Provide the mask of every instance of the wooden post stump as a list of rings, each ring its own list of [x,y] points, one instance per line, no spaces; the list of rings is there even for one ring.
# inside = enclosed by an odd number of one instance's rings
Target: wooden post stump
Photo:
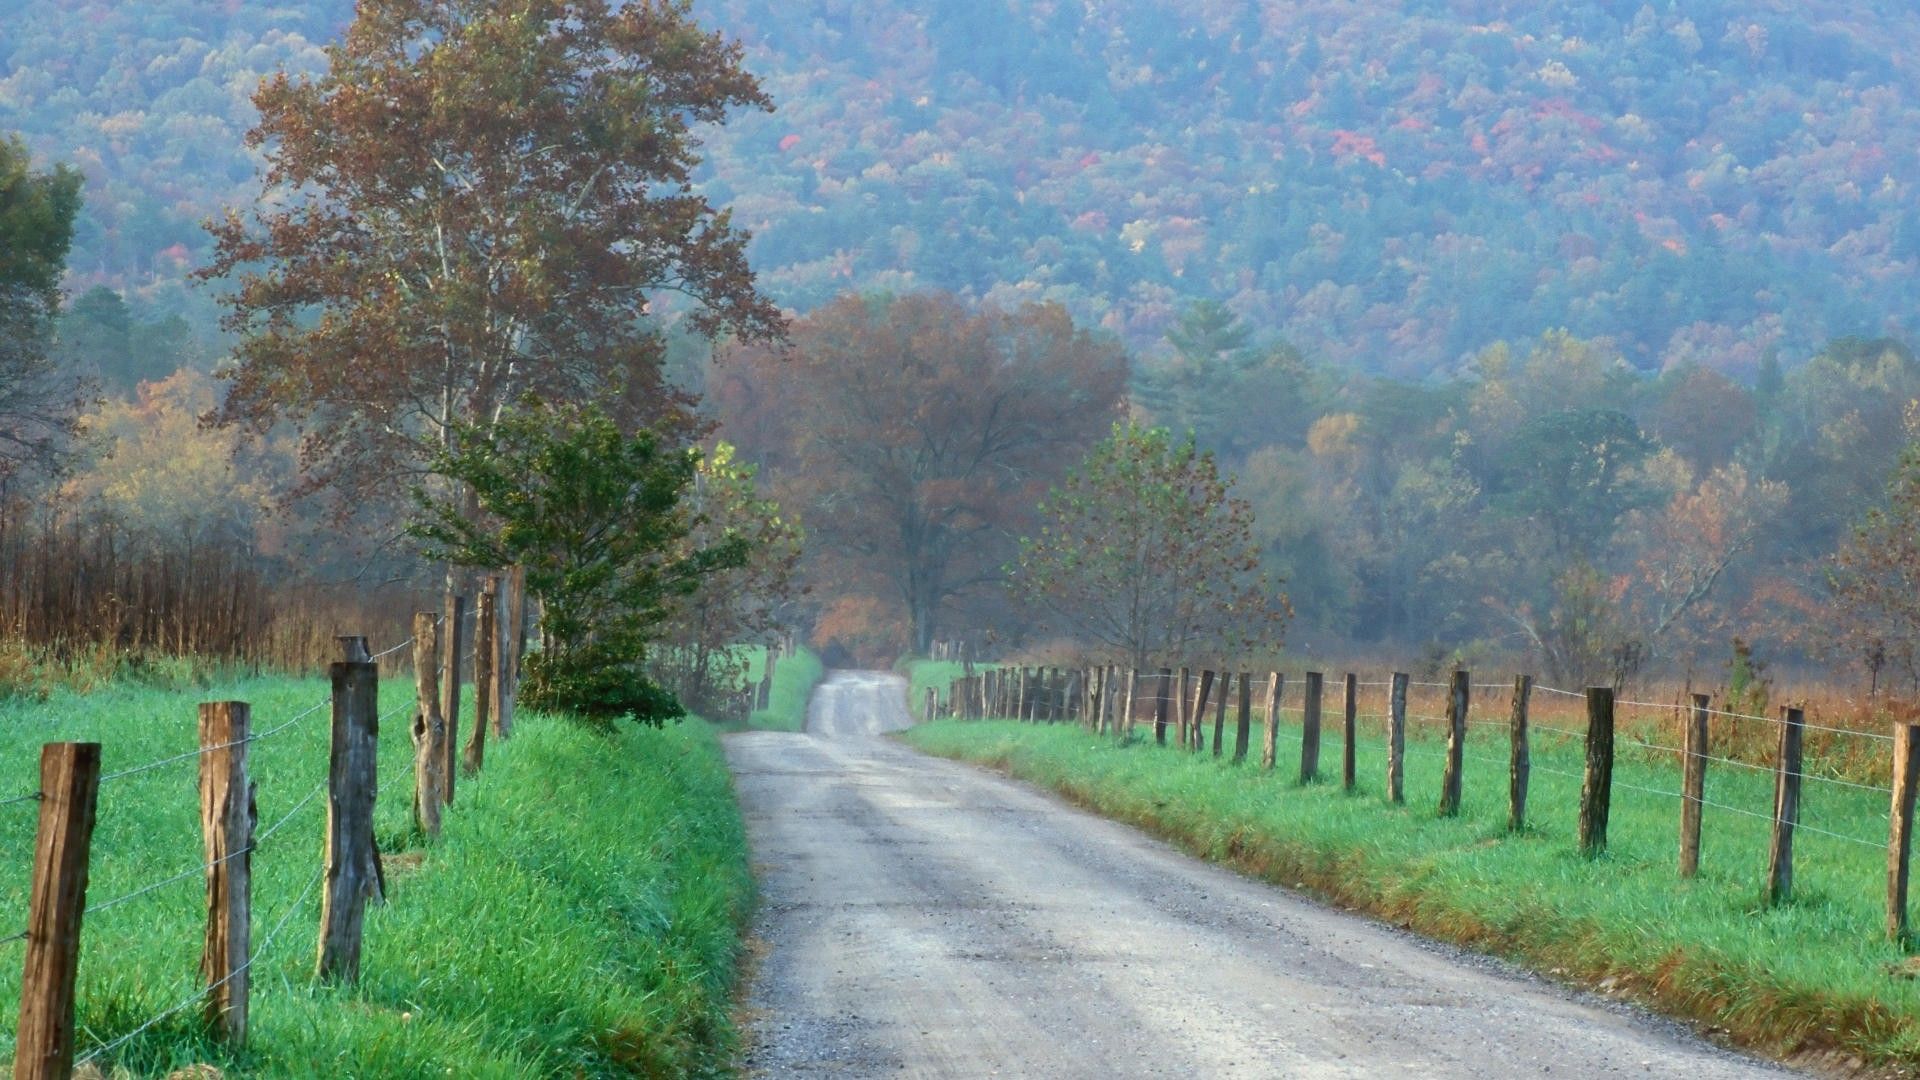
[[[1306,675],[1299,782],[1303,785],[1317,781],[1321,731],[1323,683],[1323,673],[1310,671]]]
[[[206,922],[200,971],[209,991],[204,1011],[209,1027],[235,1046],[245,1042],[248,1021],[250,933],[250,872],[254,830],[257,820],[254,789],[248,776],[249,706],[242,702],[203,703],[199,708],[199,786],[206,880]]]
[[[1610,809],[1611,783],[1614,757],[1614,737],[1615,727],[1614,692],[1611,688],[1598,687],[1587,690],[1588,729],[1586,743],[1586,759],[1579,820],[1579,849],[1584,856],[1595,857],[1605,852]]]
[[[1465,671],[1456,671],[1452,677],[1446,718],[1448,725],[1446,759],[1438,814],[1445,818],[1459,815],[1463,791],[1464,750],[1469,706],[1469,674]]]
[[[382,897],[381,873],[373,833],[373,818],[378,780],[378,667],[370,662],[344,661],[332,665],[332,723],[317,977],[324,981],[357,982],[366,902]]]
[[[1170,705],[1172,673],[1171,668],[1159,668],[1155,709],[1155,739],[1157,745],[1164,746],[1167,740],[1168,714]]]
[[[483,770],[486,738],[491,719],[499,643],[497,617],[498,577],[489,576],[483,582],[476,615],[474,683],[475,715],[473,726],[463,752],[463,769],[469,777]]]
[[[1357,729],[1357,676],[1353,673],[1346,673],[1344,677],[1344,693],[1342,786],[1345,791],[1353,791],[1356,785]]]
[[[444,744],[445,801],[450,806],[454,800],[458,767],[458,733],[461,714],[461,690],[466,640],[464,625],[467,608],[467,597],[448,592],[442,629],[444,663],[442,691],[444,699],[442,714],[447,733]]]
[[[1387,778],[1388,801],[1393,804],[1404,804],[1405,742],[1407,697],[1410,679],[1409,674],[1396,672],[1391,675],[1389,714]]]
[[[1251,712],[1251,674],[1243,671],[1238,677],[1239,694],[1234,749],[1232,760],[1235,765],[1243,763],[1248,754],[1250,738]]]
[[[1920,787],[1920,756],[1915,752],[1920,743],[1920,725],[1899,722],[1894,728],[1894,742],[1888,866],[1887,931],[1890,940],[1903,947],[1909,945],[1908,902],[1911,851],[1916,807],[1916,789]]]
[[[1802,781],[1802,752],[1804,736],[1804,712],[1798,707],[1783,707],[1782,714],[1774,811],[1766,899],[1768,906],[1779,906],[1790,902],[1792,893],[1793,835],[1797,825]]]
[[[1704,798],[1704,783],[1707,769],[1710,696],[1696,693],[1693,697],[1693,707],[1684,731],[1679,864],[1679,876],[1686,880],[1697,875],[1699,864]]]
[[[1264,720],[1263,745],[1261,767],[1264,771],[1271,771],[1277,766],[1277,745],[1284,686],[1284,675],[1278,672],[1270,672]]]
[[[1509,806],[1508,831],[1514,833],[1522,832],[1525,827],[1531,768],[1529,708],[1533,678],[1527,674],[1515,677],[1509,723],[1510,749]]]
[[[14,1061],[14,1080],[64,1080],[72,1073],[74,1031],[73,1002],[101,761],[101,744],[64,742],[43,744],[40,771],[40,800]]]
[[[417,702],[411,734],[415,753],[415,784],[414,817],[423,836],[432,839],[440,835],[443,808],[447,800],[446,764],[448,731],[445,719],[441,712],[436,660],[439,652],[438,629],[433,612],[419,612],[414,617],[414,662]]]

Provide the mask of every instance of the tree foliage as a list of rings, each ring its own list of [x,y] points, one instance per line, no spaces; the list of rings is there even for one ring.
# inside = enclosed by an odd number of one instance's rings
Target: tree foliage
[[[1832,629],[1874,676],[1876,686],[1881,669],[1890,666],[1907,677],[1911,688],[1920,692],[1920,441],[1909,443],[1890,479],[1883,504],[1867,512],[1833,557],[1829,579],[1835,602],[1829,610]]]
[[[902,614],[912,636],[900,645],[924,652],[939,633],[952,603],[1001,586],[1001,571],[1042,492],[1111,421],[1124,387],[1127,360],[1117,345],[1077,327],[1060,307],[1033,304],[1010,311],[966,305],[948,294],[843,298],[795,324],[790,355],[758,350],[723,364],[714,391],[725,426],[768,465],[784,504],[808,508],[815,590],[878,596]]]
[[[470,489],[484,515],[477,519],[460,503],[417,488],[420,517],[410,531],[427,545],[430,557],[469,567],[524,566],[529,592],[539,600],[541,648],[529,657],[523,698],[531,707],[559,709],[602,724],[623,715],[655,725],[682,712],[674,697],[645,676],[648,652],[676,611],[709,575],[746,565],[749,542],[727,529],[703,545],[692,540],[709,522],[684,502],[700,471],[698,451],[674,449],[649,431],[629,436],[598,407],[550,406],[526,400],[488,429],[460,427],[453,446],[433,462],[435,470]]]
[[[34,169],[24,146],[16,137],[0,138],[0,476],[10,475],[27,465],[49,466],[73,430],[74,416],[81,403],[81,388],[56,371],[50,352],[55,317],[60,307],[60,284],[80,203],[81,174],[63,165],[42,172]]]
[[[1190,437],[1180,442],[1163,428],[1144,428],[1129,422],[1114,425],[1108,438],[1096,445],[1041,505],[1042,525],[1035,536],[1023,538],[1018,562],[1009,568],[1019,593],[1047,608],[1084,638],[1104,644],[1138,670],[1197,654],[1219,656],[1248,647],[1277,648],[1290,611],[1285,597],[1261,570],[1250,504],[1232,496],[1211,455],[1199,450]]]
[[[659,646],[650,653],[651,671],[691,710],[713,718],[727,693],[743,685],[747,667],[741,646],[770,643],[791,618],[799,590],[794,576],[805,539],[800,523],[759,492],[756,467],[737,461],[735,448],[723,440],[701,457],[684,503],[694,522],[684,543],[690,553],[732,542],[741,546],[742,558],[738,565],[721,567],[702,577],[658,631]]]
[[[204,277],[235,277],[226,325],[240,336],[221,422],[260,425],[282,418],[309,421],[304,457],[315,482],[369,488],[419,473],[463,426],[487,427],[513,401],[530,394],[549,401],[621,400],[640,407],[619,421],[672,434],[686,403],[658,380],[661,343],[645,316],[674,296],[688,303],[687,322],[698,331],[767,339],[780,331],[781,317],[757,291],[744,256],[746,236],[689,185],[699,158],[695,124],[719,124],[731,109],[769,104],[730,43],[695,26],[683,0],[614,5],[601,0],[541,0],[507,7],[478,0],[371,0],[361,5],[321,77],[274,75],[253,96],[261,118],[246,140],[269,157],[261,208],[248,217],[231,210],[212,226],[217,251]]]

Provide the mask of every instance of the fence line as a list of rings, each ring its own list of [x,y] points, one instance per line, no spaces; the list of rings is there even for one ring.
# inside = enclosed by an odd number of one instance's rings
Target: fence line
[[[83,916],[107,912],[197,876],[207,881],[207,951],[202,959],[204,974],[190,993],[125,1033],[92,1047],[74,1062],[71,1044],[74,969],[70,967],[44,985],[22,986],[23,1016],[31,1002],[40,1017],[64,1017],[66,1050],[53,1043],[44,1069],[21,1075],[63,1078],[72,1070],[65,1062],[81,1064],[106,1058],[185,1009],[203,1001],[224,1016],[215,1033],[236,1041],[243,1038],[249,982],[244,975],[270,952],[328,874],[331,861],[342,857],[335,840],[374,859],[372,810],[378,800],[414,775],[426,783],[423,743],[394,756],[396,764],[384,778],[374,774],[379,742],[372,736],[381,723],[391,722],[419,706],[439,671],[415,671],[416,691],[385,712],[375,715],[379,662],[418,644],[417,634],[370,654],[362,637],[340,639],[349,668],[358,665],[365,673],[337,682],[333,693],[268,728],[251,732],[247,707],[240,702],[223,709],[202,705],[199,747],[102,774],[93,765],[94,787],[84,795],[63,796],[60,807],[51,809],[44,791],[37,790],[0,800],[0,807],[40,802],[43,830],[50,812],[83,813],[89,822],[97,811],[98,784],[152,772],[169,765],[224,754],[211,769],[202,766],[199,781],[203,842],[219,855],[95,903],[56,909],[67,913],[46,925],[35,907],[35,925],[64,926],[64,948],[77,949]],[[363,725],[351,738],[372,739],[370,753],[338,755],[325,751],[326,775],[276,819],[256,832],[246,809],[234,820],[233,798],[253,798],[244,754],[226,752],[274,737],[333,707],[336,725]],[[259,853],[298,818],[306,817],[323,792],[330,797],[328,860],[322,860],[296,898],[282,911],[270,930],[243,958],[213,960],[216,933],[230,934],[228,927],[250,921],[251,874],[229,869],[227,865]],[[356,916],[343,939],[331,923],[323,927],[323,969],[327,946],[352,957],[343,972],[349,979],[357,976],[360,922]],[[465,659],[468,664],[482,652],[520,647],[520,628],[500,621],[489,640],[473,640]],[[501,678],[496,708],[507,706],[517,696],[519,663],[512,663]],[[416,823],[423,820],[422,798],[436,800],[435,822],[451,795],[444,786],[438,792],[423,788],[412,800]],[[31,928],[0,939],[0,945],[27,941],[30,971],[38,951],[55,945],[35,937]],[[81,873],[90,854],[85,832],[78,842]],[[98,760],[97,748],[66,744],[66,753],[90,753]],[[36,896],[41,875],[52,872],[35,861]],[[445,625],[450,617],[444,612],[432,616],[432,625]],[[444,656],[435,660],[436,669],[455,666]],[[461,720],[458,716],[445,718],[450,730]],[[357,779],[350,773],[363,766],[367,773]],[[226,800],[223,810],[204,800]],[[365,897],[347,897],[345,902],[364,903]],[[216,885],[225,899],[215,905]],[[427,626],[426,618],[416,618],[415,627]],[[351,834],[364,828],[364,840]],[[67,805],[85,798],[86,806]]]
[[[1791,838],[1796,831],[1888,853],[1888,935],[1907,944],[1906,892],[1920,763],[1920,724],[1900,724],[1895,735],[1808,723],[1801,708],[1787,708],[1775,719],[1707,706],[1705,697],[1667,705],[1617,698],[1605,687],[1579,693],[1516,676],[1514,683],[1475,682],[1462,670],[1451,683],[1413,680],[1397,672],[1391,681],[1346,678],[1334,682],[1336,697],[1328,703],[1322,673],[1257,675],[1183,666],[1150,674],[1123,669],[999,668],[994,676],[970,675],[954,681],[946,695],[947,714],[975,717],[1009,707],[1026,723],[1080,720],[1087,729],[1124,734],[1155,728],[1151,744],[1193,755],[1207,750],[1205,729],[1211,708],[1214,758],[1223,757],[1227,691],[1209,689],[1231,677],[1264,696],[1256,709],[1242,690],[1241,724],[1264,715],[1269,749],[1282,737],[1301,746],[1301,783],[1319,779],[1318,756],[1323,739],[1342,751],[1342,784],[1351,790],[1358,755],[1353,735],[1360,722],[1387,721],[1388,802],[1400,803],[1403,757],[1443,762],[1442,816],[1457,808],[1463,762],[1500,777],[1509,804],[1508,831],[1524,829],[1529,777],[1535,774],[1566,779],[1580,787],[1579,846],[1588,857],[1603,852],[1614,792],[1674,802],[1680,826],[1679,877],[1692,877],[1697,872],[1702,811],[1709,809],[1769,823],[1772,832],[1766,904],[1791,901]],[[1805,729],[1862,737],[1894,746],[1892,786],[1808,772],[1800,739]],[[1711,718],[1762,724],[1781,735],[1776,759],[1766,764],[1708,750]],[[1847,821],[1887,823],[1890,836],[1886,843],[1803,821],[1802,786],[1806,780],[1860,796],[1831,804]],[[1770,813],[1746,808],[1706,795],[1707,769],[1715,763],[1773,779]],[[1548,698],[1578,700],[1584,707],[1585,730],[1534,722],[1528,705],[1534,690]],[[1498,718],[1474,718],[1461,690],[1516,691],[1508,719],[1505,700],[1490,692]],[[1556,758],[1584,746],[1586,766],[1534,759],[1529,747],[1534,737],[1553,737]],[[1388,713],[1359,711],[1360,689],[1392,691]],[[1405,708],[1411,688],[1431,708],[1439,692],[1451,695],[1445,716]],[[1475,728],[1501,732],[1512,753],[1505,761],[1484,753],[1496,740],[1467,736]],[[1677,721],[1685,726],[1685,747],[1670,745],[1647,727]],[[1614,772],[1619,752],[1646,752],[1626,776]],[[1834,745],[1832,763],[1862,764],[1844,745]],[[1665,788],[1663,770],[1677,764],[1681,790]],[[1245,734],[1235,737],[1234,765],[1240,764]],[[1403,741],[1406,726],[1418,725],[1422,738]],[[1865,805],[1875,797],[1890,797],[1892,808]],[[1163,724],[1182,739],[1157,737]],[[1280,763],[1265,753],[1263,772]],[[939,694],[928,691],[938,713]],[[1549,717],[1571,712],[1555,706]],[[1618,725],[1637,720],[1633,731]]]

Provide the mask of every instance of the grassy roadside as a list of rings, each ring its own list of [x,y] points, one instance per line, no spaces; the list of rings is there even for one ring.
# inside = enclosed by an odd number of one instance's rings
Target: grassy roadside
[[[794,655],[776,662],[768,708],[754,711],[748,725],[752,730],[799,731],[804,727],[808,705],[814,688],[822,681],[824,674],[823,666],[815,653],[802,646]],[[762,676],[768,650],[756,646],[749,660],[747,679],[756,685]]]
[[[1359,758],[1360,790],[1340,791],[1338,738],[1323,749],[1322,771],[1335,779],[1302,788],[1285,766],[1274,774],[1149,745],[1121,748],[1072,726],[939,722],[903,733],[905,741],[928,752],[988,765],[1062,793],[1083,806],[1156,833],[1197,854],[1438,938],[1509,956],[1538,970],[1646,1003],[1738,1043],[1776,1056],[1881,1066],[1901,1075],[1920,1075],[1920,991],[1903,954],[1881,936],[1885,849],[1804,831],[1796,846],[1796,901],[1768,911],[1759,904],[1766,857],[1766,821],[1707,809],[1702,876],[1685,883],[1674,874],[1676,801],[1629,791],[1622,784],[1658,791],[1672,787],[1672,765],[1628,749],[1617,768],[1609,853],[1591,862],[1575,852],[1579,748],[1572,740],[1536,738],[1532,828],[1517,837],[1505,833],[1505,759],[1497,732],[1470,736],[1464,813],[1450,821],[1434,815],[1443,752],[1427,732],[1410,738],[1404,808],[1383,803],[1384,754],[1368,739]],[[1885,839],[1884,795],[1815,785],[1805,820],[1839,835]],[[1709,798],[1743,809],[1770,807],[1770,777],[1729,768],[1709,777]],[[1298,729],[1283,729],[1281,760],[1298,762]]]
[[[249,1045],[237,1053],[207,1039],[193,1006],[161,1022],[97,1062],[109,1075],[148,1076],[204,1061],[237,1075],[276,1077],[459,1075],[489,1077],[725,1074],[733,1037],[728,1015],[741,922],[752,895],[743,832],[715,735],[702,723],[596,737],[552,718],[522,713],[512,742],[490,748],[484,775],[460,782],[443,839],[424,847],[410,828],[410,747],[402,718],[411,685],[391,678],[383,686],[382,775],[375,829],[387,862],[388,901],[369,910],[361,982],[351,989],[317,987],[311,981],[323,799],[301,802],[326,773],[327,724],[324,709],[251,747],[261,829],[285,821],[255,852],[253,1009]],[[129,687],[0,708],[0,786],[30,788],[40,740],[97,737],[109,772],[194,748],[193,702],[228,697],[252,701],[257,732],[287,721],[326,696],[314,680],[256,679],[188,695]],[[127,1034],[195,992],[203,908],[198,873],[86,917],[77,1016],[80,1052]],[[95,904],[121,897],[200,863],[194,759],[103,783],[88,896]],[[0,919],[23,922],[34,820],[30,803],[0,810]],[[0,979],[0,1015],[16,1015],[18,979]],[[0,964],[17,968],[21,946],[0,950]],[[10,1024],[0,1057],[11,1057]]]

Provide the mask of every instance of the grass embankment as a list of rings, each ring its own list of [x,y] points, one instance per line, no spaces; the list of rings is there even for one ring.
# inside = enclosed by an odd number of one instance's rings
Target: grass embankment
[[[411,827],[410,680],[389,678],[382,686],[381,773],[375,828],[385,860],[389,899],[368,912],[361,983],[349,989],[319,987],[312,979],[325,796],[313,797],[327,769],[328,713],[323,709],[250,746],[261,833],[254,859],[254,962],[250,1043],[237,1053],[207,1039],[193,1004],[95,1062],[111,1075],[156,1075],[200,1061],[234,1074],[271,1077],[695,1075],[724,1072],[733,1039],[728,1017],[740,925],[752,892],[742,830],[716,740],[704,723],[596,736],[557,720],[522,712],[510,743],[489,746],[483,776],[460,780],[442,839],[425,847]],[[195,756],[102,783],[88,897],[97,906],[184,871],[183,879],[85,917],[77,1020],[80,1054],[124,1035],[195,994],[203,915]],[[43,739],[97,739],[108,773],[195,749],[195,701],[228,698],[252,701],[256,733],[284,723],[326,698],[322,682],[268,677],[187,694],[132,687],[0,705],[0,796],[32,789]],[[24,924],[35,804],[0,807],[0,918],[7,933]],[[0,978],[0,1012],[8,1021],[0,1058],[10,1057],[19,979]],[[0,949],[0,967],[19,968],[21,944]]]
[[[1124,748],[1072,726],[939,722],[903,734],[908,743],[936,754],[986,764],[1062,793],[1084,806],[1164,836],[1195,853],[1435,937],[1508,956],[1542,971],[1642,1001],[1744,1045],[1781,1056],[1831,1054],[1920,1073],[1920,994],[1904,953],[1882,937],[1887,799],[1883,793],[1818,783],[1806,786],[1801,821],[1858,842],[1802,830],[1796,838],[1795,900],[1782,909],[1761,906],[1769,821],[1707,806],[1700,877],[1682,882],[1675,872],[1678,799],[1628,789],[1678,790],[1672,756],[1621,746],[1607,855],[1592,861],[1577,854],[1575,840],[1582,752],[1578,739],[1536,734],[1530,829],[1507,834],[1505,732],[1475,728],[1470,735],[1463,812],[1451,820],[1435,816],[1445,749],[1429,726],[1410,732],[1404,807],[1384,803],[1384,750],[1372,735],[1361,744],[1358,791],[1341,792],[1339,720],[1331,714],[1320,771],[1333,781],[1298,785],[1299,728],[1282,726],[1279,769],[1269,775],[1258,768],[1260,730],[1245,766],[1139,743]],[[1763,816],[1770,814],[1773,781],[1768,773],[1717,764],[1708,779],[1707,799]]]
[[[808,706],[813,690],[824,678],[824,669],[817,655],[805,648],[799,648],[794,655],[776,661],[768,708],[754,710],[747,727],[756,730],[799,731],[804,728]],[[763,675],[768,650],[755,645],[749,652],[747,678],[750,685],[757,685]]]

